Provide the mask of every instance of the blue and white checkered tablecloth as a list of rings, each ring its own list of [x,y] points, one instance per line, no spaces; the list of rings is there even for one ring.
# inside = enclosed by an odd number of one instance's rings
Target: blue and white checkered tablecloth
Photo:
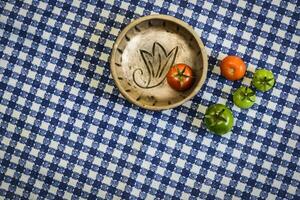
[[[300,166],[299,162],[300,148],[300,120],[299,116],[300,98],[300,6],[299,1],[247,1],[158,1],[113,1],[41,0],[12,1],[0,1],[0,199],[76,199],[81,198],[96,199],[266,199],[300,199]],[[149,111],[132,105],[121,96],[111,76],[108,61],[113,44],[119,32],[133,19],[155,13],[167,14],[183,20],[192,26],[204,42],[209,56],[209,68],[207,80],[199,93],[191,100],[177,108],[160,112]],[[241,85],[250,85],[255,68],[264,68],[272,70],[276,78],[276,86],[270,91],[265,93],[257,92],[257,103],[249,110],[241,110],[232,104],[232,92]],[[203,125],[203,115],[208,106],[216,102],[225,104],[232,109],[235,117],[235,125],[231,133],[221,137],[208,132]],[[228,54],[240,55],[248,65],[246,77],[241,81],[231,82],[221,77],[218,62]]]

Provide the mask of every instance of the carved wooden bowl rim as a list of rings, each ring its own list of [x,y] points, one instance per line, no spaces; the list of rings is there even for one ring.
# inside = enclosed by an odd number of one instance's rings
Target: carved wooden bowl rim
[[[116,85],[123,96],[130,102],[136,105],[146,109],[160,111],[158,110],[162,110],[174,108],[181,105],[196,95],[203,85],[205,81],[207,75],[208,61],[206,51],[204,45],[201,40],[199,35],[196,33],[192,27],[183,21],[174,17],[166,15],[159,14],[150,15],[146,16],[136,19],[129,24],[122,30],[114,44],[110,58],[110,65],[111,73]],[[186,30],[193,36],[199,47],[201,51],[201,55],[203,63],[202,70],[202,75],[191,93],[183,99],[181,101],[175,102],[169,105],[158,106],[146,105],[139,102],[126,92],[118,78],[117,72],[116,68],[117,68],[115,59],[118,46],[125,36],[127,32],[133,28],[137,25],[145,21],[152,20],[154,19],[168,21],[176,24],[182,27]]]

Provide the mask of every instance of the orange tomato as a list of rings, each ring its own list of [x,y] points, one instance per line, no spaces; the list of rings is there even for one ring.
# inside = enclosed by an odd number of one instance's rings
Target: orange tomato
[[[234,81],[237,80],[242,79],[240,78],[244,77],[246,70],[246,66],[244,62],[240,57],[236,56],[227,56],[222,60],[220,65],[221,73],[226,79]]]

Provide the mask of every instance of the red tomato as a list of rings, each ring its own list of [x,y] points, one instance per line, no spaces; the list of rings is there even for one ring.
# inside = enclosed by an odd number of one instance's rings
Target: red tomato
[[[221,70],[221,74],[227,79],[232,81],[241,79],[245,74],[246,70],[246,66],[242,59],[240,57],[236,56],[227,56],[227,57],[223,59],[220,65]]]
[[[178,91],[181,91],[189,89],[192,85],[193,81],[193,73],[191,67],[185,64],[177,64],[173,66],[172,66],[168,72],[167,75],[167,81],[170,86],[174,89]]]

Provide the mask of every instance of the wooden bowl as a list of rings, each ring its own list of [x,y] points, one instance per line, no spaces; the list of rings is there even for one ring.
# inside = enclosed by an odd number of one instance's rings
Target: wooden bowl
[[[203,44],[199,37],[189,25],[179,19],[165,15],[150,15],[135,20],[128,25],[119,35],[113,47],[110,60],[111,72],[117,86],[123,96],[131,102],[146,109],[155,110],[160,110],[173,108],[182,104],[198,93],[206,78],[208,65],[206,52]],[[166,75],[171,66],[178,63],[184,63],[191,66],[194,74],[194,82],[191,88],[182,92],[176,91],[169,86],[166,80]]]

